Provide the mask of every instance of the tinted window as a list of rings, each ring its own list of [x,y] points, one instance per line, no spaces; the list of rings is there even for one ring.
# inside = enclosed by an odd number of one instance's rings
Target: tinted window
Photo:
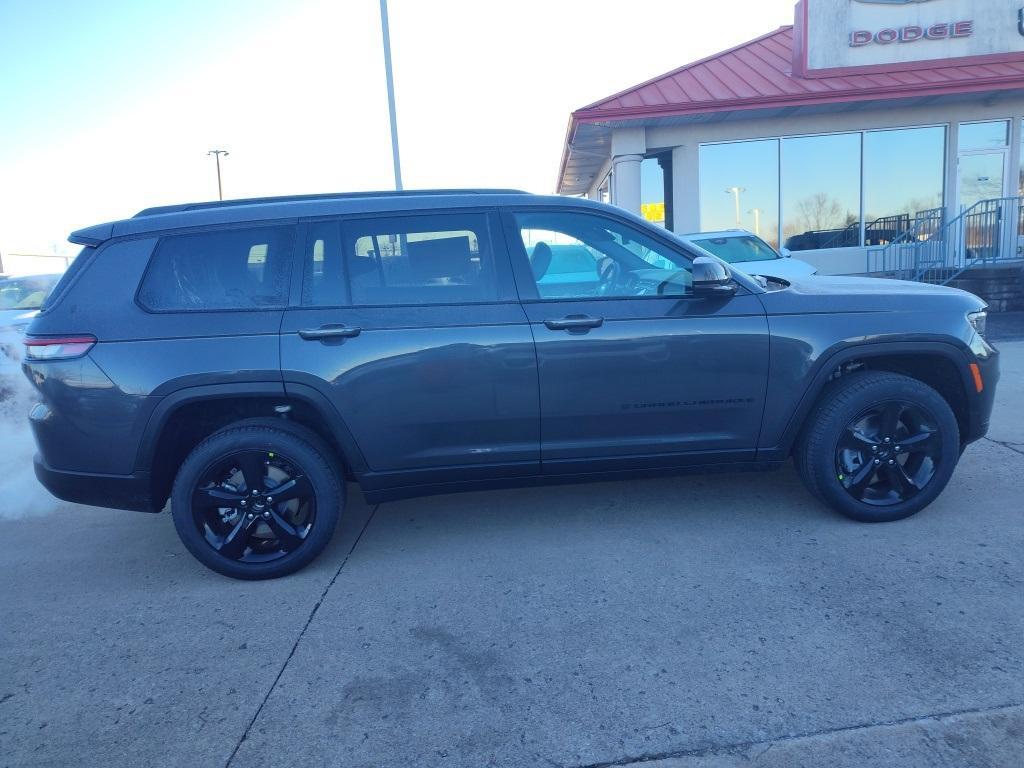
[[[519,213],[516,220],[540,298],[556,299],[599,297],[625,297],[651,295],[686,295],[691,288],[690,262],[685,256],[659,243],[639,230],[611,219],[588,213],[563,211],[553,212]]]
[[[307,240],[304,297],[305,304],[327,306],[351,303],[357,305],[438,304],[495,300],[497,296],[494,262],[486,215],[474,213],[362,219],[343,223],[340,247],[334,244],[331,225],[314,225]],[[344,258],[337,258],[339,247]]]
[[[280,308],[286,303],[291,249],[293,232],[291,227],[261,227],[248,229],[225,230],[164,237],[158,244],[139,293],[139,300],[147,308],[157,310],[197,310]]]

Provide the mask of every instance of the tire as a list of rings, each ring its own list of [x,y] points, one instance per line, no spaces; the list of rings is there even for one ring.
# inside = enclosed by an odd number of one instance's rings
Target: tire
[[[863,371],[844,376],[826,389],[807,420],[794,454],[797,470],[811,494],[847,517],[863,522],[887,522],[907,518],[928,506],[943,491],[955,469],[960,453],[958,422],[946,400],[931,387],[915,379],[894,373]]]
[[[245,421],[225,428],[205,439],[187,456],[176,476],[171,493],[171,512],[178,535],[190,553],[209,568],[231,578],[252,580],[277,578],[301,570],[319,555],[332,537],[344,503],[344,485],[334,453],[314,432],[284,420],[261,419]]]

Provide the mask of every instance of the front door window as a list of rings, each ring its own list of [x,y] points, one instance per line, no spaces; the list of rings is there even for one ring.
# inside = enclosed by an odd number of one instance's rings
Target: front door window
[[[539,297],[543,299],[618,298],[653,295],[672,296],[687,295],[693,291],[689,260],[639,230],[612,219],[586,212],[570,211],[516,213],[516,220]]]

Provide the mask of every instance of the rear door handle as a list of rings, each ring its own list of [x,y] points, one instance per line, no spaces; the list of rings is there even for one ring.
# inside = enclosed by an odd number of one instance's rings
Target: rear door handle
[[[313,329],[302,329],[298,331],[299,336],[305,340],[323,340],[339,338],[353,338],[359,336],[362,329],[358,327],[350,327],[339,324],[335,325],[326,325]]]
[[[570,315],[564,318],[548,320],[544,321],[545,326],[551,330],[581,331],[601,327],[605,319],[592,317],[585,315]]]

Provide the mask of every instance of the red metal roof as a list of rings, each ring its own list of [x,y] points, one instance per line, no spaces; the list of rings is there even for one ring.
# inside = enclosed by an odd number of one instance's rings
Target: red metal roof
[[[842,105],[898,99],[910,100],[1007,90],[1024,90],[1024,57],[989,56],[847,70],[830,70],[803,76],[794,73],[794,26],[784,26],[773,32],[723,52],[682,67],[572,112],[559,171],[558,191],[566,195],[585,192],[610,151],[610,130],[617,125],[642,125],[667,119],[698,120],[703,116],[759,110]]]
[[[1024,62],[977,62],[953,64],[940,60],[917,66],[912,69],[819,77],[802,77],[793,75],[794,43],[793,26],[787,26],[747,43],[680,68],[573,112],[573,123],[626,119],[637,119],[782,106],[797,106],[815,103],[834,103],[939,94],[963,93],[1024,87]]]

